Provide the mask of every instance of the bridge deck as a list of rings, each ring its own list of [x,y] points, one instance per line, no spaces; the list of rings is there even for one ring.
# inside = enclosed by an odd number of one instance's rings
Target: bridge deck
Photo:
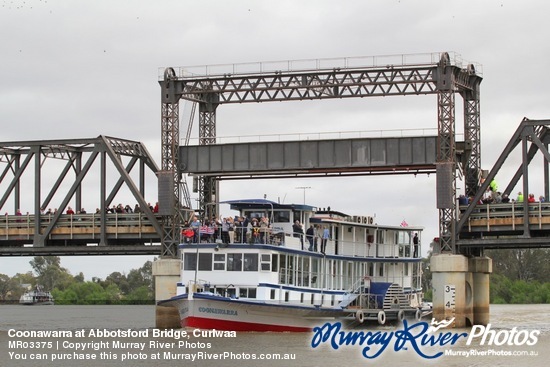
[[[525,212],[523,203],[492,204],[479,204],[470,215],[460,232],[460,239],[457,243],[461,246],[467,246],[488,248],[511,248],[534,247],[550,247],[550,203],[529,203],[527,213]],[[459,206],[460,216],[466,210],[467,206]],[[524,226],[527,217],[528,225]]]
[[[35,215],[30,215],[19,216],[13,215],[0,216],[0,256],[5,255],[22,256],[78,254],[82,255],[105,254],[160,254],[160,237],[153,225],[144,214],[107,214],[105,229],[105,243],[101,243],[101,216],[97,214],[62,215],[57,222],[47,238],[42,243],[35,243]],[[53,219],[53,215],[41,215],[39,219],[41,232],[47,228]]]

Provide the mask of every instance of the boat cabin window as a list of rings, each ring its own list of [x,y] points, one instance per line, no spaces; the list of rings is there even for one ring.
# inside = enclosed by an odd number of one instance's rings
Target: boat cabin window
[[[291,222],[290,215],[290,211],[286,210],[275,210],[273,213],[274,218],[273,221],[277,223],[289,223]]]
[[[258,271],[258,254],[253,254],[245,253],[244,256],[244,271]]]
[[[230,287],[226,288],[225,287],[224,292],[226,294],[222,294],[226,297],[235,298],[236,296],[236,289],[234,288],[228,288]]]
[[[245,212],[244,210],[244,215],[250,220],[253,218],[255,218],[259,219],[263,217],[265,217],[269,218],[268,212],[264,210],[246,210]]]
[[[242,260],[243,254],[241,253],[228,253],[227,256],[227,271],[242,271]]]
[[[278,256],[277,254],[273,254],[271,258],[271,271],[273,272],[277,272],[278,270]]]
[[[250,288],[243,287],[239,288],[239,298],[256,298],[256,288]]]
[[[199,253],[199,270],[207,271],[211,271],[212,269],[212,254],[210,253]]]
[[[264,271],[270,271],[271,269],[271,255],[269,254],[261,254],[261,270]]]
[[[214,270],[221,270],[221,271],[225,270],[226,259],[225,258],[225,254],[214,254],[214,259],[213,266]]]
[[[184,256],[184,269],[187,270],[197,270],[196,265],[197,267],[197,258],[196,253],[185,253]]]

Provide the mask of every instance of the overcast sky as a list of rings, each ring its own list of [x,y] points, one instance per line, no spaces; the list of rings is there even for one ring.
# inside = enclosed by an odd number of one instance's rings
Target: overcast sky
[[[446,51],[459,53],[464,60],[481,64],[483,73],[481,88],[482,165],[489,170],[523,117],[542,119],[550,117],[547,64],[550,57],[547,23],[550,6],[549,2],[496,0],[473,1],[372,0],[250,1],[122,1],[0,0],[0,101],[1,141],[89,138],[105,135],[144,142],[160,167],[160,88],[158,84],[159,67],[323,58],[429,53]],[[221,184],[221,199],[264,197],[289,203],[303,201],[304,191],[295,187],[307,186],[306,199],[310,205],[327,206],[354,215],[376,215],[378,223],[398,225],[404,219],[411,225],[424,226],[424,248],[438,232],[434,177],[424,175],[317,179],[235,181]],[[435,95],[347,100],[335,100],[233,105],[223,105],[217,109],[217,136],[421,128],[437,128],[437,103]],[[141,266],[149,257],[64,258],[61,263],[74,274],[82,271],[88,279],[94,276],[104,277],[114,271],[124,271]],[[29,258],[0,258],[0,273],[11,275],[30,270]],[[463,132],[462,100],[457,95],[457,131]],[[543,193],[540,181],[530,179],[535,195]],[[502,189],[507,182],[504,173],[498,180]],[[97,202],[84,202],[89,209],[98,206]],[[188,121],[182,121],[183,132]]]

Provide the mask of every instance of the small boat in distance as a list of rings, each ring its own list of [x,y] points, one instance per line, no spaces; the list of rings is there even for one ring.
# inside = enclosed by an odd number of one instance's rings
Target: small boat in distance
[[[419,320],[431,312],[422,303],[420,237],[423,228],[405,225],[398,226],[378,225],[373,217],[348,215],[328,208],[320,210],[313,206],[297,204],[282,204],[260,199],[223,201],[239,213],[237,217],[224,219],[209,232],[201,229],[204,224],[197,221],[194,229],[182,231],[183,242],[179,247],[181,259],[181,278],[177,285],[177,294],[172,298],[158,302],[159,306],[175,307],[179,310],[181,327],[235,331],[307,331],[330,320],[343,322],[346,326],[355,328],[371,321],[384,325],[387,321],[400,322],[405,318]]]
[[[43,290],[42,286],[38,285],[34,289],[26,292],[20,297],[19,303],[25,305],[54,305],[54,299],[50,292]]]

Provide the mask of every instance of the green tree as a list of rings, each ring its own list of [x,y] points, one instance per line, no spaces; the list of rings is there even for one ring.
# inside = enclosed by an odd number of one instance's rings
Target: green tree
[[[85,278],[83,273],[81,271],[78,275],[74,276],[74,280],[79,283],[81,283],[85,281]]]
[[[38,284],[42,285],[46,290],[52,290],[56,287],[63,289],[65,288],[75,280],[73,278],[65,268],[61,267],[60,261],[60,257],[56,256],[36,256],[30,262],[30,264],[37,276],[36,280]]]
[[[151,291],[153,288],[152,263],[151,261],[147,261],[141,268],[137,269],[132,269],[128,274],[127,279],[130,288],[129,293],[143,286],[148,287]]]
[[[150,303],[154,302],[154,296],[152,292],[151,288],[146,285],[143,285],[138,288],[133,290],[126,298],[126,299],[129,303],[138,304]]]
[[[112,273],[106,277],[105,282],[107,284],[114,284],[119,288],[123,295],[124,294],[128,294],[130,291],[130,286],[127,279],[125,275],[119,272],[114,272]]]
[[[486,251],[486,255],[493,259],[493,269],[494,273],[503,275],[512,280],[524,280],[526,281],[537,280],[541,282],[550,282],[550,249],[505,249],[503,250],[492,250]]]
[[[115,304],[119,302],[120,298],[120,292],[116,286],[117,285],[110,285],[105,289],[97,282],[90,281],[79,283],[75,282],[70,285],[64,290],[55,289],[52,293],[58,304]]]

